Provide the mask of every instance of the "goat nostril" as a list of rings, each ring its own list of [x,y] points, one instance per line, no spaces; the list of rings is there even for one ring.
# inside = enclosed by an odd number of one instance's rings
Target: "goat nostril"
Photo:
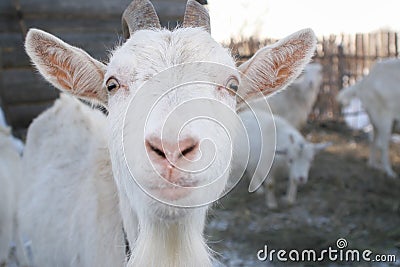
[[[181,141],[179,145],[179,158],[184,157],[190,157],[193,153],[191,152],[195,152],[198,147],[199,143],[192,139],[188,139]]]
[[[180,141],[179,143],[163,142],[158,138],[150,138],[144,142],[148,153],[151,153],[153,159],[156,160],[156,159],[165,161],[166,159],[174,163],[178,160],[183,157],[191,157],[198,146],[198,142],[192,139],[185,139]]]
[[[187,148],[181,152],[180,157],[190,153],[191,152],[195,149],[196,145],[193,145]]]
[[[148,148],[159,156],[163,158],[166,158],[166,156],[164,152],[160,149],[150,143],[151,142],[146,141],[146,144]]]

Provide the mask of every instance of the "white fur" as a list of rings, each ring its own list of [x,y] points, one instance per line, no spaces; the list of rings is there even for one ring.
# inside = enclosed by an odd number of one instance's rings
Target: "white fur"
[[[205,78],[223,84],[228,75],[239,75],[232,70],[232,74],[220,73],[206,69],[199,63],[192,71],[176,70],[166,79],[161,79],[161,88],[151,88],[152,94],[147,93],[149,89],[137,92],[144,81],[145,77],[152,76],[174,65],[194,61],[212,61],[234,67],[234,63],[231,57],[203,31],[196,29],[179,29],[173,33],[166,31],[141,31],[136,33],[120,48],[112,56],[105,77],[113,76],[120,77],[120,82],[129,86],[130,96],[123,91],[117,92],[109,101],[109,135],[111,136],[109,146],[115,175],[115,180],[120,192],[127,196],[128,205],[134,208],[138,218],[140,227],[139,235],[136,240],[130,237],[130,243],[134,245],[133,255],[128,266],[159,266],[162,259],[162,266],[184,266],[189,262],[195,266],[210,266],[210,258],[201,233],[204,225],[206,208],[185,209],[168,206],[148,197],[130,176],[127,165],[119,159],[124,158],[121,134],[123,129],[123,115],[133,96],[140,100],[136,109],[141,115],[132,119],[132,123],[127,123],[124,135],[131,135],[130,140],[137,140],[129,147],[136,146],[132,160],[140,166],[135,176],[141,184],[163,184],[149,161],[142,156],[146,154],[143,144],[143,138],[159,134],[167,115],[176,107],[184,102],[201,97],[212,99],[221,99],[214,87],[202,85],[192,86],[189,91],[186,89],[171,91],[159,102],[148,119],[148,127],[143,136],[143,126],[150,105],[167,89],[174,85],[188,81],[203,73],[210,74]],[[211,121],[204,120],[187,125],[181,134],[195,137],[200,140],[211,138],[218,145],[216,154],[222,163],[214,164],[204,172],[186,178],[206,184],[207,180],[223,175],[218,186],[212,188],[206,194],[218,196],[224,188],[228,173],[219,173],[224,158],[229,158],[229,140],[224,137],[223,129],[214,127]],[[164,127],[163,141],[170,142],[176,141],[174,133],[177,129],[173,123]],[[185,204],[196,203],[198,198],[203,196],[202,192],[196,192],[181,200]],[[235,103],[234,98],[228,98],[226,93],[221,100],[234,111]],[[207,52],[196,54],[187,52],[200,49],[197,44],[201,42],[206,44]],[[142,48],[142,53],[129,54],[126,50],[133,46]],[[233,123],[230,117],[225,117],[224,125]],[[215,109],[212,104],[206,105],[205,110]],[[158,251],[158,258],[153,258],[154,251]],[[124,222],[131,220],[123,214]],[[124,77],[135,78],[135,83]],[[127,229],[128,237],[134,235]],[[178,113],[176,121],[180,120]],[[210,131],[203,131],[206,127]],[[172,253],[177,250],[181,253]]]
[[[98,111],[93,110],[68,95],[62,95],[51,108],[35,119],[29,128],[27,138],[26,148],[23,158],[23,168],[26,190],[21,197],[19,216],[22,223],[21,228],[21,233],[32,241],[33,262],[35,266],[106,266],[123,265],[124,259],[124,243],[121,217],[118,207],[117,193],[113,179],[105,135],[105,127],[106,117]]]
[[[370,154],[368,164],[372,167],[383,170],[388,176],[393,177],[397,176],[391,166],[389,156],[389,147],[390,137],[393,126],[400,121],[400,107],[397,100],[400,99],[400,59],[387,59],[377,63],[371,69],[369,74],[360,81],[354,85],[341,90],[337,97],[338,102],[345,106],[349,104],[352,98],[359,98],[368,115],[374,130],[373,136],[370,149]],[[379,159],[377,153],[381,153]]]
[[[215,118],[228,129],[234,129],[237,123],[235,119],[236,97],[217,85],[225,86],[231,76],[240,81],[241,77],[229,52],[214,41],[207,32],[199,28],[180,28],[171,32],[167,30],[142,30],[134,33],[127,42],[113,51],[108,65],[104,66],[83,52],[42,31],[30,30],[26,39],[26,50],[42,75],[58,88],[82,98],[89,98],[107,105],[109,116],[105,119],[82,107],[78,108],[63,107],[63,100],[36,120],[29,129],[25,159],[25,169],[32,174],[34,182],[29,194],[32,204],[25,209],[26,232],[32,237],[35,263],[42,266],[120,266],[124,262],[121,218],[132,252],[127,266],[161,266],[165,267],[194,266],[211,266],[212,259],[204,240],[203,231],[208,205],[192,208],[177,207],[195,205],[206,196],[212,199],[216,198],[224,191],[230,168],[230,141],[223,128],[208,120],[194,121],[186,125],[178,135],[178,140],[183,136],[201,140],[202,158],[215,153],[215,159],[210,167],[199,173],[181,174],[180,180],[194,181],[199,185],[205,185],[219,177],[207,190],[196,190],[177,200],[171,206],[156,200],[145,192],[161,193],[167,183],[157,175],[164,170],[159,166],[151,167],[150,153],[144,149],[144,141],[153,136],[160,136],[163,127],[162,137],[164,142],[176,142],[179,123],[188,121],[193,110]],[[266,85],[273,72],[275,80],[279,80],[279,89],[295,78],[310,58],[315,48],[315,37],[311,30],[304,30],[274,45],[272,49],[264,48],[262,53],[251,60],[242,71],[255,81]],[[117,79],[122,87],[104,99],[106,81],[110,78]],[[218,85],[200,84],[166,92],[169,88],[192,80],[209,81]],[[172,123],[162,125],[171,111],[193,101],[189,109],[174,113]],[[288,62],[290,73],[281,73],[275,69]],[[245,98],[254,91],[240,89],[238,93]],[[271,66],[261,69],[261,60],[270,60]],[[188,162],[187,167],[197,169],[199,161]],[[152,102],[165,94],[150,113]],[[106,236],[99,235],[97,228],[106,229]],[[56,69],[54,65],[63,71],[58,75],[54,74]],[[258,85],[253,83],[252,90],[261,90]],[[267,75],[253,76],[261,70]],[[193,100],[208,99],[200,104]],[[215,146],[206,145],[210,138]],[[112,174],[107,161],[111,160]],[[128,161],[134,162],[133,166],[127,166]],[[200,150],[195,150],[196,155],[200,155]],[[34,218],[39,213],[43,218]],[[103,75],[102,80],[95,77]],[[104,204],[103,208],[96,200]]]
[[[274,189],[275,179],[289,177],[289,183],[287,191],[287,199],[290,204],[295,204],[297,189],[298,184],[305,184],[308,179],[308,173],[315,155],[319,151],[327,147],[328,143],[313,144],[305,140],[298,130],[295,128],[284,119],[278,116],[271,117],[270,113],[259,109],[249,110],[247,109],[239,113],[249,136],[248,139],[252,150],[246,170],[246,176],[255,180],[258,186],[266,178],[264,183],[266,191],[266,203],[269,208],[277,208],[277,202],[274,193]],[[257,168],[258,164],[263,165],[267,164],[269,155],[273,155],[276,150],[270,171],[268,172],[270,166]],[[245,161],[239,157],[236,164],[239,166]],[[276,128],[276,146],[274,146],[275,133],[270,130]],[[246,143],[243,137],[238,142]]]
[[[10,250],[11,241],[13,240],[17,246],[17,250],[22,251],[22,245],[19,239],[18,233],[17,208],[18,198],[21,193],[19,190],[24,185],[20,182],[21,172],[21,158],[13,143],[10,128],[6,128],[0,125],[0,194],[1,198],[0,205],[0,265],[7,262],[8,257]]]
[[[2,196],[2,200],[0,203],[0,264],[7,262],[10,245],[12,238],[13,219],[15,207],[14,206],[15,201],[14,196],[15,192],[14,181],[16,173],[18,170],[19,157],[15,153],[14,149],[9,141],[9,130],[0,126],[0,195]]]
[[[14,146],[21,155],[23,152],[24,147],[24,143],[19,139],[15,137],[12,135],[11,134],[9,138],[10,138]],[[7,127],[9,127],[8,126],[6,122],[3,110],[0,107],[0,126]]]
[[[268,97],[267,100],[273,113],[283,118],[295,127],[295,128],[300,129],[307,121],[308,116],[312,109],[317,98],[320,87],[323,80],[322,73],[322,65],[318,63],[311,63],[305,66],[304,73],[299,78],[289,85],[287,89],[281,91]],[[253,103],[253,107],[257,107],[259,101],[263,101],[263,99],[258,99]]]

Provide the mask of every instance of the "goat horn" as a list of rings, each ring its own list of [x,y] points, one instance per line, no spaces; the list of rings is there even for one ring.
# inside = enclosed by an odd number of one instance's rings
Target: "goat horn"
[[[200,27],[204,28],[207,32],[211,33],[210,20],[210,18],[208,12],[205,7],[204,8],[201,4],[194,0],[188,0],[186,7],[183,23],[183,27]]]
[[[135,32],[139,30],[145,29],[154,28],[160,29],[161,27],[158,17],[154,8],[150,1],[146,0],[133,0],[129,6],[125,10],[122,17],[122,28],[124,37],[127,39]]]

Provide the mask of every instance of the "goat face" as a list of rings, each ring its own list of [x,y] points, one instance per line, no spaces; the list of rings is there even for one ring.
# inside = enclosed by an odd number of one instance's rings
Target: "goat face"
[[[240,75],[230,54],[213,40],[206,31],[196,28],[182,28],[171,32],[166,30],[156,31],[138,31],[121,47],[116,50],[107,66],[104,81],[113,87],[117,82],[117,88],[111,89],[108,101],[111,140],[110,149],[118,159],[125,158],[130,175],[138,186],[127,182],[126,190],[130,191],[129,195],[142,195],[137,191],[138,187],[153,198],[172,205],[183,206],[196,206],[208,203],[216,199],[222,192],[228,176],[232,150],[231,146],[236,122],[236,99],[235,92],[240,80]],[[123,143],[115,142],[123,136]]]
[[[311,164],[314,158],[314,150],[312,144],[304,142],[294,143],[288,150],[288,159],[289,175],[289,179],[299,184],[305,184],[308,179],[308,175]]]
[[[290,137],[290,142],[291,144],[287,150],[287,161],[289,173],[289,179],[296,182],[298,184],[304,184],[308,182],[309,171],[315,156],[319,151],[323,150],[327,147],[331,145],[331,143],[318,143],[316,144],[308,142],[304,140],[293,140],[293,137]]]

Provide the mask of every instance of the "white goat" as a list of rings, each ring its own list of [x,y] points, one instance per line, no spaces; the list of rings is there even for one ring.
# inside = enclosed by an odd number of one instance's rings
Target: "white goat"
[[[18,197],[20,194],[19,190],[23,185],[20,184],[21,165],[21,158],[12,141],[11,131],[10,128],[0,125],[0,194],[1,198],[0,205],[0,265],[6,264],[10,250],[11,241],[14,240],[19,251],[23,250],[22,245],[19,239],[18,231],[17,208]]]
[[[224,128],[210,120],[193,120],[182,128],[174,122],[193,118],[188,110],[176,113],[171,124],[165,123],[171,111],[187,102],[191,102],[191,111],[200,111],[217,116],[220,123],[228,128],[234,128],[237,123],[234,116],[237,103],[255,96],[261,89],[264,96],[281,89],[297,77],[314,52],[316,40],[312,30],[304,30],[258,51],[254,57],[237,69],[230,53],[213,40],[209,33],[209,19],[207,11],[194,0],[188,0],[183,26],[171,32],[161,28],[153,7],[147,0],[135,0],[124,13],[123,24],[128,41],[113,52],[108,65],[104,65],[81,50],[65,43],[48,33],[32,29],[27,33],[26,50],[41,74],[56,87],[77,97],[100,103],[108,108],[109,115],[106,121],[99,115],[91,115],[92,111],[82,111],[83,117],[58,109],[59,104],[36,120],[29,129],[24,162],[33,184],[29,194],[33,198],[24,209],[26,225],[33,219],[32,226],[25,228],[32,239],[35,264],[39,266],[122,266],[125,259],[123,227],[132,250],[127,266],[211,266],[211,258],[202,234],[208,205],[199,205],[204,199],[213,200],[223,193],[230,169],[230,141]],[[181,169],[199,169],[199,165],[212,154],[214,162],[199,172],[189,172]],[[185,90],[167,90],[186,83]],[[214,147],[207,146],[207,140],[213,140]],[[201,158],[196,160],[200,155],[200,143],[203,139]],[[200,104],[194,102],[207,99]],[[190,81],[208,81],[197,83]]]
[[[287,90],[283,90],[278,93],[268,96],[267,100],[273,113],[274,114],[278,115],[286,120],[296,128],[299,129],[306,123],[309,113],[310,113],[317,98],[320,87],[323,80],[322,71],[322,65],[318,63],[310,63],[305,68],[304,72],[301,76],[288,86]],[[252,107],[257,107],[260,101],[265,101],[262,99],[256,99],[252,105]]]
[[[290,205],[295,203],[298,185],[307,183],[308,175],[315,154],[331,145],[331,143],[318,143],[316,144],[306,141],[296,128],[295,128],[284,119],[274,115],[273,117],[266,111],[259,109],[250,110],[246,109],[239,114],[246,128],[251,151],[245,174],[248,177],[252,178],[250,189],[251,192],[266,179],[264,183],[266,191],[266,203],[268,207],[272,209],[277,208],[277,203],[274,191],[275,178],[284,178],[288,176],[289,182],[286,199]],[[247,160],[239,157],[236,168],[245,166],[239,166]],[[276,135],[276,147],[274,145],[271,140],[274,140]],[[241,140],[241,144],[247,144],[246,140]],[[268,159],[275,154],[273,161]],[[272,130],[275,126],[276,134]],[[242,158],[244,153],[241,153]],[[273,164],[268,164],[269,161]]]
[[[60,99],[55,102],[54,106],[36,118],[30,126],[28,131],[26,148],[23,158],[23,167],[24,173],[30,173],[26,181],[29,185],[21,197],[19,216],[21,223],[21,232],[32,240],[32,253],[35,266],[122,266],[124,261],[124,241],[121,216],[118,207],[117,191],[113,180],[107,142],[103,133],[106,123],[106,118],[101,112],[91,109],[70,96],[61,95]]]
[[[14,203],[14,175],[13,171],[19,167],[15,165],[19,163],[18,154],[16,159],[12,157],[16,154],[12,145],[9,141],[9,136],[10,134],[9,129],[0,126],[0,195],[2,196],[2,200],[0,203],[0,265],[7,263],[10,245],[12,240],[14,213],[15,208]]]
[[[390,177],[396,177],[396,173],[392,169],[389,157],[389,142],[393,126],[400,121],[400,105],[397,103],[400,98],[400,59],[387,59],[377,63],[372,67],[369,74],[360,81],[353,85],[344,89],[338,94],[337,99],[342,105],[347,106],[352,98],[359,98],[368,115],[373,128],[373,136],[370,148],[370,154],[368,163],[371,167],[381,169]],[[380,160],[378,160],[378,154],[380,151]]]

